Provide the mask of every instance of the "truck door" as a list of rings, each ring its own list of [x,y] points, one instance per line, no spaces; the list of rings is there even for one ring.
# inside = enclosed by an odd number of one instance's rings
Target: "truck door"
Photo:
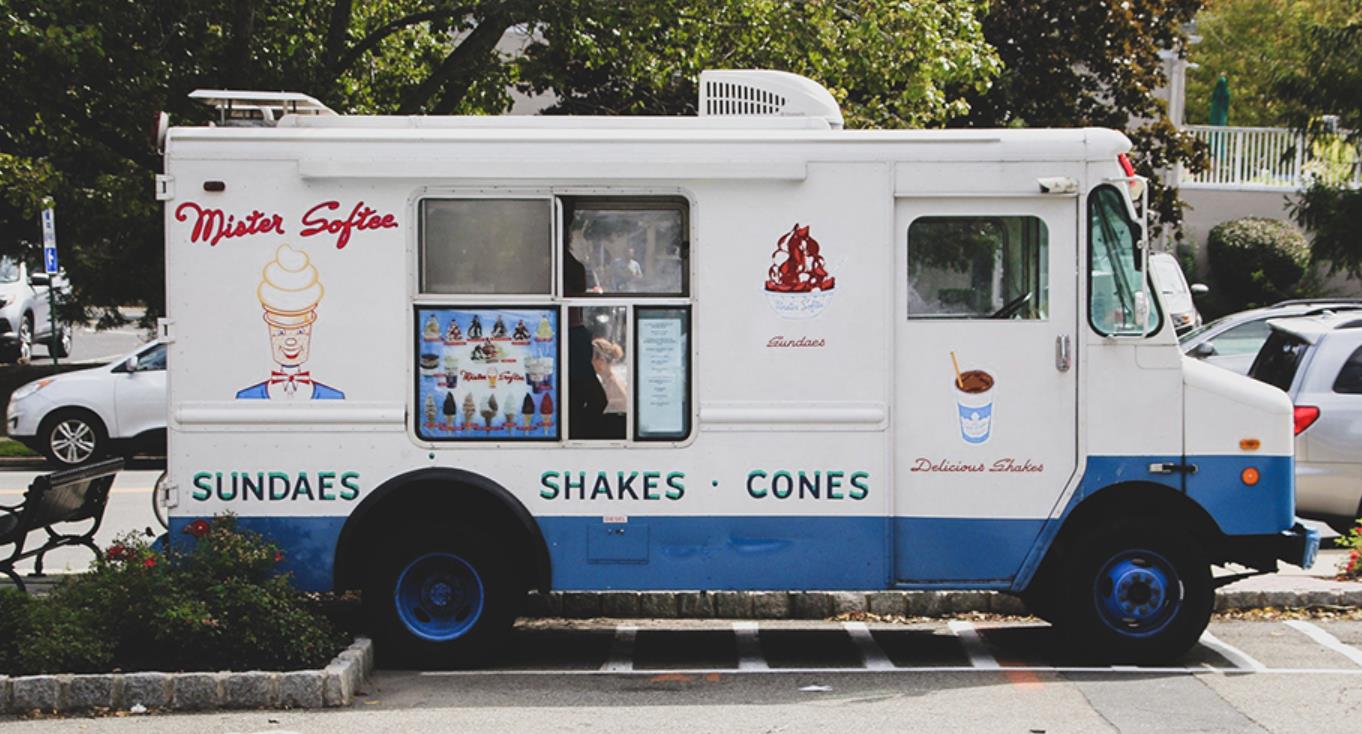
[[[1075,351],[1078,313],[1077,198],[1055,196],[989,198],[901,198],[896,201],[895,428],[894,556],[896,581],[907,584],[959,584],[1004,587],[1017,572],[1056,503],[1074,477],[1077,452],[1077,388]]]

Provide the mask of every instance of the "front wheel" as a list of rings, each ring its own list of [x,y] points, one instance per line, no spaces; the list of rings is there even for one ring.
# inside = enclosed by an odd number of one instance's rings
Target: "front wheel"
[[[373,565],[363,591],[364,608],[380,652],[393,663],[421,668],[470,667],[486,662],[503,642],[519,610],[525,594],[525,587],[507,561],[509,554],[494,541],[469,529],[452,529],[437,532],[425,531],[426,538],[397,545]]]
[[[102,457],[107,453],[108,438],[102,423],[90,413],[80,410],[63,410],[44,420],[39,432],[42,448],[48,459],[61,468],[69,468],[81,465]]]
[[[1183,655],[1197,642],[1209,622],[1214,600],[1210,565],[1203,550],[1183,531],[1151,519],[1138,518],[1105,526],[1079,540],[1066,565],[1061,629],[1077,650],[1111,661],[1139,663],[1167,663]]]

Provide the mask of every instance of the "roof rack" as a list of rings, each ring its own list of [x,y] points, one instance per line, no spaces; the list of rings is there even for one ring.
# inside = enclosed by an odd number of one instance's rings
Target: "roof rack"
[[[1313,298],[1291,299],[1272,304],[1269,308],[1273,308],[1297,305],[1310,305],[1317,304],[1321,305],[1332,304],[1353,304],[1362,305],[1362,298],[1346,297],[1339,298]]]
[[[189,98],[215,108],[219,113],[219,124],[226,126],[274,126],[280,117],[287,114],[325,116],[336,116],[335,112],[315,98],[301,93],[200,89],[189,93]]]

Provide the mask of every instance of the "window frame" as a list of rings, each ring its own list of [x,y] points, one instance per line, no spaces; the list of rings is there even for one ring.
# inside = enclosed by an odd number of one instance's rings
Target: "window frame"
[[[557,196],[552,193],[537,192],[499,191],[478,190],[473,192],[423,192],[414,199],[415,218],[415,245],[414,290],[416,298],[455,299],[473,299],[482,304],[503,302],[513,303],[540,300],[551,301],[559,294],[558,285],[561,280],[561,273],[558,243],[560,239],[559,233],[560,207]],[[513,293],[450,293],[425,290],[425,240],[426,222],[425,203],[429,201],[477,201],[544,201],[547,205],[549,222],[549,278],[548,289],[543,292]]]
[[[1084,208],[1086,241],[1086,319],[1093,332],[1105,338],[1118,339],[1147,339],[1155,336],[1162,332],[1166,320],[1163,313],[1160,301],[1154,292],[1156,288],[1152,281],[1147,264],[1142,264],[1141,273],[1144,289],[1150,308],[1150,313],[1157,316],[1154,327],[1147,332],[1142,328],[1141,333],[1110,333],[1100,329],[1093,319],[1093,259],[1094,249],[1092,208],[1096,193],[1104,189],[1111,189],[1120,197],[1123,204],[1130,203],[1127,194],[1111,183],[1103,183],[1094,187],[1087,193]],[[1123,206],[1122,209],[1129,224],[1134,226],[1138,235],[1138,240],[1144,240],[1143,226],[1131,216],[1128,207]],[[1143,250],[1141,260],[1147,260],[1147,246],[1141,246],[1137,240],[1136,246]]]
[[[1038,221],[1043,231],[1046,253],[1046,258],[1037,271],[1038,277],[1043,270],[1045,276],[1046,314],[1044,318],[1024,319],[995,319],[988,315],[967,316],[963,315],[914,315],[909,309],[912,305],[905,303],[906,318],[910,321],[939,322],[967,322],[1010,321],[1045,323],[1050,321],[1049,305],[1050,269],[1050,228],[1043,216],[1034,212],[1021,212],[1001,213],[992,212],[974,214],[960,213],[938,214],[922,214],[914,217],[908,224],[905,234],[905,285],[911,291],[913,283],[911,273],[907,270],[912,267],[912,228],[923,220],[936,219],[965,220],[995,220],[1000,223],[1009,218],[1024,219],[1029,218]]]

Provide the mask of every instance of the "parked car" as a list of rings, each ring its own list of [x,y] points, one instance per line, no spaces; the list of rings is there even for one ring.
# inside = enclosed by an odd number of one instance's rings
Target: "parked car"
[[[59,358],[67,357],[71,351],[73,330],[69,324],[57,322],[54,328],[50,313],[49,288],[56,288],[59,297],[68,293],[69,285],[63,273],[50,276],[41,270],[33,269],[24,261],[5,256],[0,258],[0,361],[25,364],[31,360],[34,343],[44,343],[51,354]]]
[[[8,436],[44,454],[55,464],[62,467],[76,466],[116,453],[164,449],[166,422],[166,345],[152,342],[107,365],[48,377],[23,385],[12,393],[7,412]]]
[[[1268,321],[1270,333],[1250,368],[1249,376],[1284,390],[1293,401],[1296,444],[1297,515],[1326,522],[1343,534],[1362,516],[1362,312],[1343,312]]]
[[[1268,319],[1321,315],[1330,313],[1362,309],[1362,299],[1334,299],[1330,300],[1289,300],[1267,307],[1248,310],[1226,316],[1183,334],[1179,337],[1180,346],[1184,354],[1241,374],[1247,374],[1269,333]]]
[[[1150,276],[1160,295],[1160,300],[1176,332],[1181,333],[1201,325],[1202,318],[1194,303],[1194,296],[1206,294],[1210,290],[1206,285],[1199,283],[1189,285],[1181,267],[1175,256],[1169,253],[1154,253],[1149,258]]]

